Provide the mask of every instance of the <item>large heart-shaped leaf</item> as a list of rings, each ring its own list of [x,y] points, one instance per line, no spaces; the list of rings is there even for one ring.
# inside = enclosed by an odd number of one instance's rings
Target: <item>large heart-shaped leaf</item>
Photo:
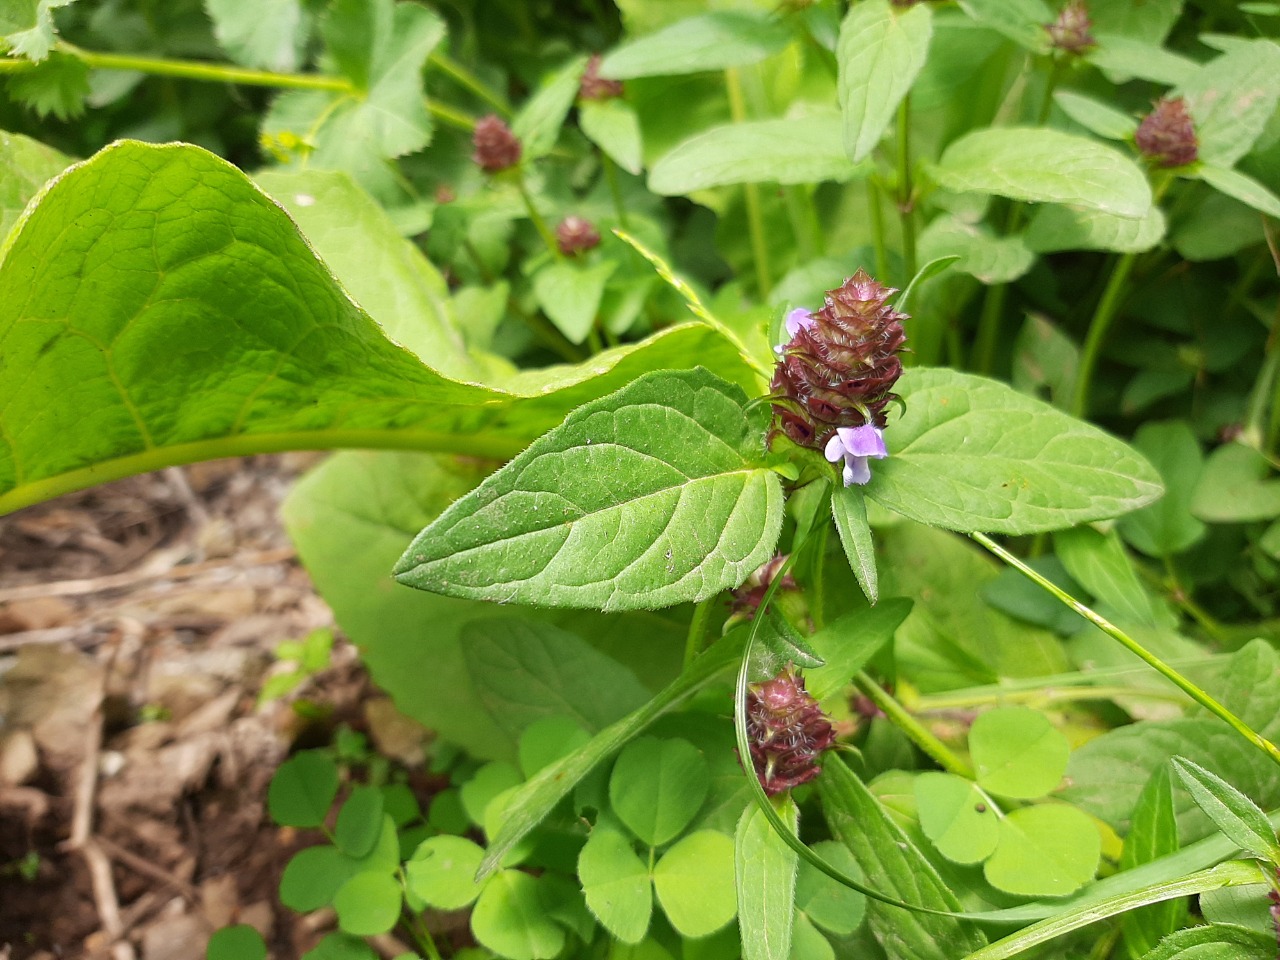
[[[720,335],[702,325],[673,328],[641,345],[606,352],[580,366],[525,373],[498,389],[447,379],[392,342],[337,284],[285,213],[233,166],[194,146],[121,142],[61,174],[15,224],[0,261],[0,513],[121,476],[194,460],[279,450],[355,446],[445,450],[504,460],[562,419],[567,411],[656,368],[685,366],[691,358],[749,384],[752,376]]]
[[[1154,500],[1163,490],[1157,473],[1136,451],[1102,431],[995,381],[944,369],[912,369],[899,381],[907,412],[885,431],[891,457],[876,465],[867,493],[872,499],[897,512],[924,523],[956,530],[1023,534],[1060,528],[1116,516]]]
[[[587,404],[444,513],[415,539],[394,571],[401,583],[452,596],[539,605],[615,609],[647,609],[703,599],[740,583],[770,556],[782,522],[782,489],[776,474],[760,464],[766,416],[761,408],[747,414],[742,391],[701,369],[682,373],[661,372],[645,376],[612,395]]]

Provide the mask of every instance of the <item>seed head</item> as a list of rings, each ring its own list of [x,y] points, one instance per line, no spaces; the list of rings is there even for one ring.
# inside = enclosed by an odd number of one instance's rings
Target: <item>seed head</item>
[[[772,796],[815,779],[822,772],[816,762],[819,755],[835,743],[835,735],[831,725],[812,696],[806,692],[804,681],[789,667],[774,678],[749,687],[746,710],[746,723],[753,768],[766,793]]]
[[[1198,142],[1192,121],[1182,97],[1169,99],[1163,98],[1156,103],[1153,110],[1141,122],[1135,134],[1136,144],[1143,155],[1161,167],[1178,167],[1194,162],[1198,155]]]
[[[574,256],[598,246],[600,242],[600,235],[592,223],[584,218],[574,215],[568,215],[558,224],[555,233],[558,247],[565,256]]]
[[[788,315],[786,329],[791,338],[778,349],[779,356],[772,383],[775,430],[784,433],[799,446],[825,450],[841,428],[874,427],[881,430],[886,425],[885,408],[897,397],[891,391],[903,369],[898,355],[906,339],[902,321],[910,318],[885,303],[897,290],[883,286],[861,269],[840,287],[826,293],[823,307],[814,314],[795,309]]]
[[[1058,50],[1078,56],[1096,46],[1096,41],[1091,32],[1092,23],[1085,0],[1068,0],[1054,21],[1045,27],[1050,37],[1051,45]]]
[[[489,115],[477,121],[473,136],[474,153],[472,159],[486,172],[495,173],[513,167],[520,162],[522,151],[521,142],[501,119],[495,115]]]
[[[580,83],[579,99],[589,101],[601,101],[621,97],[624,89],[621,81],[603,78],[598,75],[602,57],[598,54],[595,54],[589,59]]]

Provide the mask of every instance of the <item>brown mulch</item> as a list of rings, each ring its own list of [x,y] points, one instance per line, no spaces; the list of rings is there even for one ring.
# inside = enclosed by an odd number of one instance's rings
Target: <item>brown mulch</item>
[[[299,957],[333,921],[328,911],[300,918],[279,906],[275,891],[285,862],[308,838],[272,825],[265,812],[266,787],[277,765],[300,740],[320,743],[340,721],[367,729],[365,706],[373,694],[350,645],[336,644],[331,666],[293,693],[322,708],[299,712],[287,700],[258,704],[263,678],[289,668],[271,656],[277,644],[332,625],[332,614],[315,593],[281,527],[277,509],[296,476],[317,458],[310,455],[280,455],[221,461],[132,478],[0,518],[0,960],[75,958],[170,960],[202,957],[209,932],[228,923],[250,923],[265,935],[277,960]]]

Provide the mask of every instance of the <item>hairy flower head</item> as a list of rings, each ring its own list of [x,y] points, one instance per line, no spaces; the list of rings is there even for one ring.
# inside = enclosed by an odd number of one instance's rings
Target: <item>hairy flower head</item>
[[[1198,140],[1183,97],[1171,98],[1163,98],[1156,103],[1153,110],[1141,122],[1135,134],[1136,144],[1143,155],[1161,167],[1178,167],[1194,162],[1198,155]]]

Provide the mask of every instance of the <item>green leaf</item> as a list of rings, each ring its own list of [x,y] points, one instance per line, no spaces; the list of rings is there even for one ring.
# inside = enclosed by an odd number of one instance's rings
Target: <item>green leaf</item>
[[[895,630],[900,626],[912,609],[911,601],[900,598],[890,598],[870,609],[861,609],[842,616],[808,638],[810,644],[824,661],[824,665],[805,671],[806,689],[819,703],[839,693],[848,686],[853,675],[862,669],[881,648],[893,638]]]
[[[504,762],[491,762],[480,767],[475,773],[459,790],[463,806],[473,823],[483,825],[486,810],[492,801],[499,795],[522,782],[520,774],[512,764]]]
[[[649,927],[653,895],[648,865],[634,852],[631,840],[620,831],[599,822],[592,830],[578,858],[578,873],[587,904],[593,914],[612,936],[626,944],[636,944],[643,940]]]
[[[456,910],[465,907],[477,898],[481,891],[481,885],[475,882],[474,877],[484,854],[481,848],[467,838],[444,835],[429,838],[421,843],[405,866],[405,872],[408,890],[429,905],[443,910]]]
[[[969,744],[978,783],[985,789],[1002,796],[1023,799],[1040,797],[1058,787],[1067,766],[1070,750],[1066,737],[1041,712],[1025,707],[999,707],[982,714],[974,721],[969,734]]]
[[[379,960],[379,955],[362,940],[345,934],[331,933],[324,937],[316,947],[303,955],[302,960]]]
[[[1258,882],[1261,875],[1255,863],[1230,861],[1200,872],[1157,883],[1100,901],[1091,901],[1038,922],[966,956],[963,960],[1007,960],[1030,948],[1091,924],[1138,907],[1221,888]]]
[[[0,12],[0,48],[7,47],[9,55],[37,62],[45,59],[54,45],[57,32],[53,20],[53,10],[71,4],[72,0],[11,0]]]
[[[1197,176],[1216,190],[1272,217],[1280,217],[1280,199],[1265,186],[1254,179],[1238,171],[1208,164],[1198,167]]]
[[[1204,537],[1207,528],[1191,513],[1192,497],[1202,472],[1204,460],[1199,444],[1190,426],[1184,420],[1142,424],[1134,437],[1133,444],[1156,467],[1167,491],[1161,499],[1121,518],[1116,528],[1128,543],[1149,556],[1158,557],[1173,556],[1191,547]]]
[[[1150,627],[1159,626],[1159,620],[1153,601],[1141,582],[1132,561],[1115,533],[1103,534],[1089,527],[1083,526],[1055,533],[1053,541],[1057,555],[1070,575],[1125,622]]]
[[[826,181],[844,182],[868,174],[870,164],[852,165],[830,132],[836,116],[825,112],[797,118],[752,121],[715,127],[683,141],[654,164],[649,175],[649,189],[661,195],[685,195],[707,188],[743,183],[805,184]]]
[[[347,933],[359,936],[371,936],[389,932],[400,918],[402,900],[401,889],[396,878],[384,873],[360,872],[350,878],[338,891],[333,902],[340,929]]]
[[[869,602],[874,605],[879,599],[878,579],[872,533],[867,517],[865,497],[861,488],[856,486],[838,486],[833,488],[831,499],[831,509],[840,540],[854,576]]]
[[[1026,896],[1058,896],[1073,892],[1092,879],[1097,869],[1101,851],[1101,838],[1092,820],[1076,808],[1061,804],[1046,804],[1014,810],[999,821],[997,847],[984,866],[984,876],[993,886],[1010,893]]]
[[[1069,117],[1092,133],[1106,139],[1124,141],[1131,139],[1139,123],[1131,116],[1103,102],[1070,90],[1057,90],[1053,96],[1054,102]]]
[[[998,237],[982,225],[969,223],[954,216],[943,214],[933,219],[918,238],[920,258],[927,259],[955,256],[955,269],[973,276],[986,284],[1008,283],[1022,276],[1032,267],[1036,258],[1020,235]]]
[[[831,944],[809,917],[801,912],[796,913],[794,924],[791,960],[836,960],[836,955]]]
[[[454,596],[553,606],[594,607],[605,610],[650,608],[703,599],[740,583],[772,554],[782,519],[782,489],[775,473],[752,462],[759,457],[767,411],[745,412],[742,392],[703,370],[686,373],[660,373],[643,377],[612,395],[582,407],[452,507],[417,537],[394,570],[400,583]]]
[[[1183,0],[1117,0],[1090,9],[1089,14],[1093,24],[1092,30],[1096,33],[1138,38],[1154,44],[1163,42],[1183,10]]]
[[[448,381],[390,342],[331,279],[285,214],[232,166],[193,146],[153,146],[124,142],[65,172],[15,226],[0,269],[0,336],[7,346],[4,360],[26,371],[25,377],[0,379],[0,507],[4,512],[92,483],[190,460],[272,450],[360,445],[455,449],[475,455],[505,458],[564,417],[566,411],[657,367],[680,366],[692,357],[753,383],[733,348],[702,324],[675,328],[640,345],[608,351],[586,365],[517,375],[503,391]],[[112,268],[98,267],[105,250]]]
[[[336,795],[338,787],[338,772],[335,762],[327,756],[316,751],[304,751],[285,761],[277,770],[270,783],[268,794],[268,809],[273,819],[280,825],[299,827],[317,827],[322,825]]]
[[[26,205],[39,191],[44,184],[71,164],[71,159],[58,151],[38,141],[21,135],[0,131],[0,245]]]
[[[381,831],[383,811],[383,796],[379,788],[358,784],[344,803],[337,819],[334,837],[337,847],[346,855],[357,858],[366,855],[373,847]]]
[[[856,163],[867,158],[883,138],[890,123],[926,61],[932,32],[932,10],[923,4],[897,8],[887,0],[867,0],[852,6],[841,24],[836,51],[838,70],[837,88],[843,119],[843,144],[849,158]]]
[[[520,767],[527,779],[546,767],[572,753],[590,740],[590,734],[568,716],[551,715],[536,721],[528,726],[521,734],[518,751]]]
[[[983,794],[969,781],[951,774],[938,772],[924,772],[914,779],[914,790],[921,829],[947,859],[960,864],[978,863],[987,859],[996,848],[999,834],[997,814]]]
[[[1152,204],[1151,190],[1142,171],[1135,162],[1115,150],[1087,138],[1047,128],[1029,127],[985,128],[970,133],[949,145],[932,171],[937,183],[949,191],[1000,195],[1022,201],[1070,204],[1134,219],[1145,218]]]
[[[1153,205],[1145,217],[1136,220],[1107,213],[1052,204],[1037,206],[1023,238],[1027,248],[1037,253],[1050,253],[1065,250],[1104,250],[1123,253],[1144,252],[1156,246],[1165,235],[1167,224],[1163,212]]]
[[[1193,76],[1199,68],[1198,62],[1166,49],[1158,44],[1119,35],[1099,35],[1099,44],[1085,55],[1087,60],[1095,66],[1117,77],[1135,77],[1164,85],[1176,85]]]
[[[710,935],[731,921],[737,912],[735,881],[734,840],[727,835],[713,830],[704,830],[687,835],[667,850],[653,869],[653,880],[658,900],[675,930],[683,936],[694,939]]]
[[[1176,852],[1180,848],[1169,768],[1162,764],[1144,787],[1133,812],[1129,833],[1125,838],[1119,865],[1121,871],[1129,870]],[[1132,956],[1141,956],[1154,947],[1165,936],[1182,926],[1186,920],[1187,910],[1184,901],[1170,900],[1128,912],[1122,920],[1124,942]]]
[[[698,750],[686,740],[645,737],[631,742],[622,752],[615,763],[609,785],[609,794],[613,811],[636,836],[650,846],[659,846],[676,837],[697,813],[709,790],[709,772],[706,761]]]
[[[394,341],[406,347],[428,366],[450,377],[467,380],[480,380],[483,367],[468,354],[459,319],[455,316],[445,279],[414,244],[405,239],[382,207],[344,172],[313,170],[283,172],[270,170],[256,175],[256,183],[286,209],[311,245],[347,291]]]
[[[600,66],[600,76],[613,79],[683,74],[746,66],[763,60],[785,47],[790,35],[785,23],[745,12],[725,11],[704,14],[683,19],[653,33],[622,45],[606,55]]]
[[[623,169],[637,176],[643,168],[643,146],[639,120],[633,108],[623,100],[615,98],[603,101],[585,101],[578,105],[578,120],[583,133]]]
[[[1064,408],[1068,406],[1076,375],[1080,348],[1057,326],[1046,317],[1029,311],[1015,345],[1011,384],[1018,391],[1038,397],[1045,393],[1054,406]],[[1065,209],[1046,205],[1038,210]]]
[[[358,866],[334,847],[327,845],[304,848],[294,855],[286,866],[281,878],[280,895],[281,902],[292,909],[302,913],[313,911],[331,903],[338,890],[358,870]]]
[[[1201,715],[1176,720],[1146,721],[1112,730],[1073,750],[1068,769],[1070,784],[1060,795],[1124,833],[1128,819],[1148,778],[1172,756],[1184,756],[1225,776],[1237,788],[1268,808],[1280,804],[1280,768],[1273,764],[1258,762],[1258,752],[1216,719]],[[1280,657],[1266,641],[1254,640],[1232,655],[1212,673],[1200,672],[1200,685],[1263,736],[1274,741],[1280,736]],[[1183,844],[1201,838],[1213,829],[1211,822],[1182,791],[1177,792],[1179,831]]]
[[[234,62],[245,66],[283,73],[295,72],[301,64],[302,53],[308,37],[308,26],[300,0],[263,0],[248,4],[240,0],[205,0],[204,4],[213,23],[215,37]]]
[[[735,836],[735,851],[737,906],[744,960],[790,960],[795,907],[798,855],[776,833],[757,804],[750,802],[739,820]],[[780,815],[793,831],[798,830],[798,810],[788,794],[783,800]]]
[[[1280,515],[1280,479],[1270,479],[1271,469],[1266,459],[1257,451],[1238,443],[1228,443],[1214,450],[1207,459],[1191,500],[1191,512],[1201,520],[1217,523],[1234,523],[1270,519]]]
[[[1174,757],[1171,761],[1173,769],[1197,805],[1202,809],[1224,834],[1243,850],[1273,863],[1280,862],[1280,846],[1277,842],[1276,833],[1264,812],[1246,796],[1221,778],[1192,761],[1182,757]]]
[[[853,853],[871,888],[903,901],[938,910],[957,911],[960,905],[939,874],[878,801],[839,758],[827,759],[817,782],[824,815],[834,837]],[[896,954],[918,960],[953,960],[959,953],[976,949],[987,941],[978,927],[953,918],[904,911],[874,901],[866,904],[871,928],[881,943],[893,943]]]
[[[1264,130],[1280,99],[1280,46],[1268,38],[1233,44],[1227,52],[1203,65],[1179,85],[1174,94],[1186,98],[1188,111],[1193,119],[1198,145],[1198,157],[1206,165],[1228,169],[1249,152]]]
[[[481,877],[491,872],[511,848],[527,835],[600,762],[610,756],[667,710],[738,664],[746,631],[741,629],[731,638],[725,637],[697,658],[669,685],[645,705],[594,736],[590,742],[559,762],[543,770],[524,785],[509,801],[510,815],[499,834],[492,839],[480,872]]]
[[[1273,960],[1276,950],[1275,937],[1236,927],[1212,924],[1177,931],[1166,938],[1154,949],[1143,956],[1141,960]]]
[[[51,114],[61,120],[67,120],[83,114],[85,102],[90,92],[89,69],[81,59],[66,53],[52,52],[37,65],[9,76],[7,80],[7,90],[12,98],[21,102],[43,118]]]
[[[1047,50],[1049,39],[1044,27],[1054,18],[1053,11],[1041,0],[963,0],[961,7],[967,14],[979,23],[996,31],[1029,50],[1041,52]]]
[[[1156,472],[1141,456],[1116,439],[1037,400],[1019,394],[1004,384],[947,369],[910,369],[898,383],[907,411],[885,431],[891,456],[877,464],[866,490],[871,499],[914,520],[955,530],[1022,534],[1068,527],[1082,522],[1112,517],[1154,500],[1162,490]]]
[[[242,924],[217,929],[209,939],[205,955],[207,960],[267,960],[267,946],[261,935],[253,927]]]
[[[533,291],[540,307],[567,339],[576,344],[584,342],[595,324],[606,283],[617,267],[614,261],[604,261],[590,266],[559,260],[545,265],[533,277]]]
[[[573,58],[563,66],[552,72],[544,79],[535,93],[526,101],[512,121],[511,130],[521,140],[523,161],[534,160],[546,155],[554,147],[569,111],[573,105],[587,61],[585,55]]]
[[[837,936],[849,936],[862,924],[866,911],[867,899],[865,895],[838,882],[820,871],[807,861],[801,861],[797,879],[795,896],[796,908],[806,920]],[[813,844],[812,849],[820,857],[852,878],[863,879],[862,871],[853,854],[841,843],[829,840]],[[801,933],[798,926],[795,934]]]
[[[503,870],[488,881],[473,910],[471,917],[471,929],[480,944],[502,957],[512,960],[548,960],[558,954],[565,944],[565,930],[547,915],[541,903],[538,880],[528,874],[513,870]]]
[[[464,659],[479,700],[500,725],[515,738],[535,721],[549,716],[566,717],[593,733],[642,705],[651,695],[632,671],[568,631],[554,625],[510,617],[489,617],[469,622],[460,633]]]

